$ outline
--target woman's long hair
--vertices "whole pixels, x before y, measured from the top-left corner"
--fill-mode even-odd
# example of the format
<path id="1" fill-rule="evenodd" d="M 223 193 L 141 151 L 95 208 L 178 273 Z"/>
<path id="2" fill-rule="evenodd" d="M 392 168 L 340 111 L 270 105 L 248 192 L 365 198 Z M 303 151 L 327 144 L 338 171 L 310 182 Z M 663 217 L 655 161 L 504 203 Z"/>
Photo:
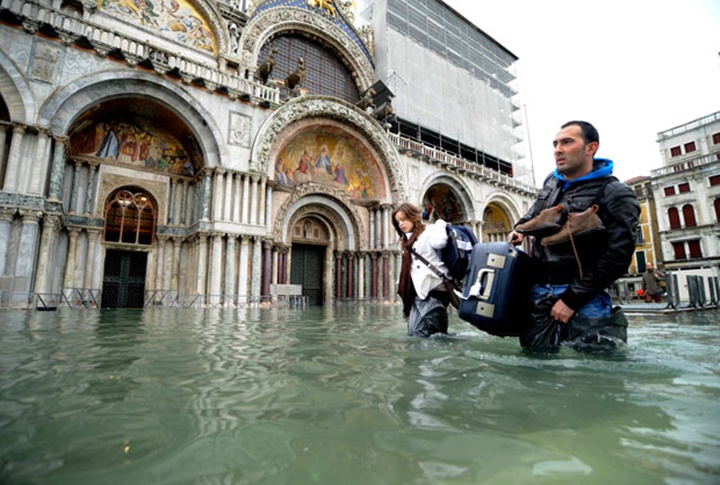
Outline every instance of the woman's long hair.
<path id="1" fill-rule="evenodd" d="M 422 222 L 422 212 L 418 207 L 410 203 L 402 203 L 397 209 L 393 211 L 391 219 L 392 219 L 392 224 L 399 236 L 401 240 L 404 240 L 405 234 L 401 229 L 395 218 L 396 214 L 400 212 L 404 213 L 407 219 L 409 219 L 413 224 L 413 233 L 420 234 L 424 229 L 424 225 Z"/>

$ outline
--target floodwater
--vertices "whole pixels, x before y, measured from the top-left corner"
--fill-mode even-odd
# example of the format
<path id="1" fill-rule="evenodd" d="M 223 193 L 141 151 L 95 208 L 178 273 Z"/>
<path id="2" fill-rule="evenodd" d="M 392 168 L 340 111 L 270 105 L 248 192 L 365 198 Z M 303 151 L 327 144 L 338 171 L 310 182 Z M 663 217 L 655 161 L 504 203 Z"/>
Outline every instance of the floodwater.
<path id="1" fill-rule="evenodd" d="M 616 356 L 588 356 L 566 348 L 553 355 L 527 355 L 514 339 L 492 338 L 453 316 L 449 336 L 422 340 L 406 336 L 399 306 L 358 306 L 329 309 L 176 310 L 0 312 L 0 484 L 503 484 L 545 483 L 554 484 L 720 484 L 720 325 L 717 311 L 659 316 L 630 316 L 629 349 Z"/>

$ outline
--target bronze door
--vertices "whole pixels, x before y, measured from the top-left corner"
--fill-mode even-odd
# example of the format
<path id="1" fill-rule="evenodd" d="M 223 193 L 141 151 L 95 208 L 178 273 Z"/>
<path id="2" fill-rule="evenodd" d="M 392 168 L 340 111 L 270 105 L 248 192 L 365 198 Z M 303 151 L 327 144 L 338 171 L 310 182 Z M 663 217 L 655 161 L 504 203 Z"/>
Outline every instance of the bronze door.
<path id="1" fill-rule="evenodd" d="M 297 244 L 293 244 L 292 249 L 292 259 L 290 279 L 290 284 L 298 284 L 302 285 L 302 291 L 303 295 L 308 297 L 308 303 L 312 306 L 319 306 L 323 305 L 323 277 L 325 246 Z"/>
<path id="2" fill-rule="evenodd" d="M 115 250 L 107 250 L 105 260 L 102 299 L 101 308 L 142 308 L 144 304 L 144 288 L 147 259 L 147 253 Z"/>

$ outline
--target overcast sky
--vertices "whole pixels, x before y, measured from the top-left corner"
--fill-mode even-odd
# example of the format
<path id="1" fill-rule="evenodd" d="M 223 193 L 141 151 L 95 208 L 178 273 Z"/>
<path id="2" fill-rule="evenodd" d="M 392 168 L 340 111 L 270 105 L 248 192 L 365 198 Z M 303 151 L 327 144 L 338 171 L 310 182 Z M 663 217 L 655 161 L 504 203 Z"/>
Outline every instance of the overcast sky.
<path id="1" fill-rule="evenodd" d="M 663 166 L 656 137 L 658 133 L 720 110 L 720 0 L 660 0 L 648 1 L 626 0 L 581 1 L 573 0 L 444 0 L 453 8 L 520 58 L 517 67 L 520 98 L 525 107 L 537 184 L 554 168 L 552 141 L 561 124 L 572 119 L 583 119 L 594 124 L 600 132 L 601 145 L 598 156 L 615 160 L 615 174 L 622 180 L 650 174 L 650 170 Z"/>

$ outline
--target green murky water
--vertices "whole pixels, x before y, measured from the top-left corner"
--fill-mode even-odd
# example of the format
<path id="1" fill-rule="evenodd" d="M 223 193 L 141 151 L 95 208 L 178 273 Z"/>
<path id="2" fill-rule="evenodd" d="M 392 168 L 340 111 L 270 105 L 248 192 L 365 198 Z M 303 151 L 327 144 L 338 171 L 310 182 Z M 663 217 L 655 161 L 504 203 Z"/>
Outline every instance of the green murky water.
<path id="1" fill-rule="evenodd" d="M 630 317 L 629 350 L 617 358 L 591 357 L 566 349 L 553 356 L 530 356 L 520 350 L 516 340 L 491 337 L 456 319 L 451 320 L 451 336 L 424 340 L 407 337 L 398 307 L 351 307 L 334 309 L 206 310 L 0 312 L 0 484 L 366 484 L 665 483 L 720 483 L 720 325 L 717 311 L 675 316 Z"/>

